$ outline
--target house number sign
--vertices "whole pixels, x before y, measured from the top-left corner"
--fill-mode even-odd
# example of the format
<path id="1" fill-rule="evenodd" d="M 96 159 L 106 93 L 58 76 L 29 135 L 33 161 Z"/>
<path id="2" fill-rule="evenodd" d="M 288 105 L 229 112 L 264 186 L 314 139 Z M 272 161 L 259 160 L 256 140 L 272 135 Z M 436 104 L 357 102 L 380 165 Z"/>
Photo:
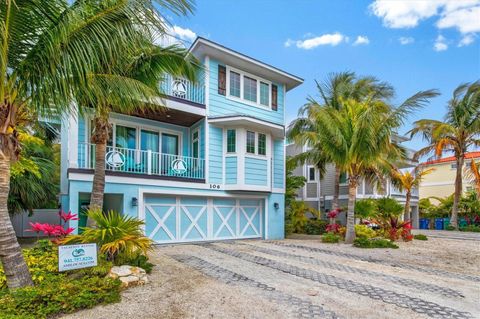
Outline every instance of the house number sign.
<path id="1" fill-rule="evenodd" d="M 210 189 L 220 189 L 220 187 L 221 189 L 220 184 L 210 184 Z"/>

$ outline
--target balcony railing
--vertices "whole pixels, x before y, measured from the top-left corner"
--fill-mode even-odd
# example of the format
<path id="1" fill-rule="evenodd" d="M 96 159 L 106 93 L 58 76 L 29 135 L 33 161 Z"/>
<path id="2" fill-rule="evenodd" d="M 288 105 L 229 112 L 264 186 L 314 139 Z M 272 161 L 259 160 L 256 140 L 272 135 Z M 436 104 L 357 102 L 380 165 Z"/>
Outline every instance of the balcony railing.
<path id="1" fill-rule="evenodd" d="M 185 79 L 181 78 L 172 77 L 171 75 L 165 75 L 163 80 L 161 84 L 161 88 L 163 93 L 174 98 L 188 101 L 193 102 L 199 104 L 205 104 L 205 84 L 203 72 L 199 77 L 197 83 L 193 83 Z"/>
<path id="2" fill-rule="evenodd" d="M 205 165 L 205 160 L 203 159 L 179 155 L 165 154 L 148 150 L 131 149 L 107 146 L 105 158 L 106 163 L 105 166 L 106 170 L 110 171 L 152 175 L 156 176 L 173 177 L 199 180 L 204 179 Z M 95 169 L 95 145 L 87 143 L 79 143 L 78 168 L 91 169 Z"/>

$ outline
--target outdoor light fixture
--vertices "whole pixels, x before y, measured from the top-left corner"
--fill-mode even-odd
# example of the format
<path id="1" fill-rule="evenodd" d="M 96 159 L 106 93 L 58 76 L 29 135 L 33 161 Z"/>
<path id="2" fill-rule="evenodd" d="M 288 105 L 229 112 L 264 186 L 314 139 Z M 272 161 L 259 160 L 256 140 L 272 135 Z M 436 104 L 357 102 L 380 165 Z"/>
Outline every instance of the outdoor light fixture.
<path id="1" fill-rule="evenodd" d="M 134 207 L 138 206 L 138 199 L 135 197 L 133 197 L 132 200 L 132 206 Z"/>
<path id="2" fill-rule="evenodd" d="M 275 202 L 274 205 L 274 207 L 277 211 L 279 208 L 279 203 Z"/>

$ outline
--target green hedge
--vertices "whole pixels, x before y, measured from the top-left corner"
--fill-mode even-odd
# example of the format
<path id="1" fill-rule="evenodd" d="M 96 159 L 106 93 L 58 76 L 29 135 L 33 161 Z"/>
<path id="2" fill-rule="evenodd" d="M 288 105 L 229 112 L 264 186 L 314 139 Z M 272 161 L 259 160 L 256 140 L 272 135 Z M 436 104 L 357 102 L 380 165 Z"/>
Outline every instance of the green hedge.
<path id="1" fill-rule="evenodd" d="M 372 239 L 362 238 L 358 238 L 354 240 L 354 246 L 360 248 L 391 248 L 395 249 L 399 248 L 398 246 L 391 241 L 386 239 Z"/>

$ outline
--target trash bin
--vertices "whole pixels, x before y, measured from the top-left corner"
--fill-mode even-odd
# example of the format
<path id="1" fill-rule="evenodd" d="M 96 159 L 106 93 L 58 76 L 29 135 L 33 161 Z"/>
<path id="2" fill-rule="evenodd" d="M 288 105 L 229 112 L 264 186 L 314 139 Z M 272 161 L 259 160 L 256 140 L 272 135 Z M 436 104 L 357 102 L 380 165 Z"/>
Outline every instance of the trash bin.
<path id="1" fill-rule="evenodd" d="M 443 230 L 443 226 L 444 220 L 443 218 L 435 218 L 435 229 L 438 230 Z"/>
<path id="2" fill-rule="evenodd" d="M 443 218 L 443 229 L 445 229 L 445 231 L 450 224 L 450 218 Z"/>
<path id="3" fill-rule="evenodd" d="M 427 218 L 423 218 L 419 221 L 420 223 L 420 227 L 418 228 L 423 229 L 428 229 L 429 220 Z"/>
<path id="4" fill-rule="evenodd" d="M 460 218 L 459 225 L 459 227 L 466 227 L 468 224 L 465 218 Z"/>

